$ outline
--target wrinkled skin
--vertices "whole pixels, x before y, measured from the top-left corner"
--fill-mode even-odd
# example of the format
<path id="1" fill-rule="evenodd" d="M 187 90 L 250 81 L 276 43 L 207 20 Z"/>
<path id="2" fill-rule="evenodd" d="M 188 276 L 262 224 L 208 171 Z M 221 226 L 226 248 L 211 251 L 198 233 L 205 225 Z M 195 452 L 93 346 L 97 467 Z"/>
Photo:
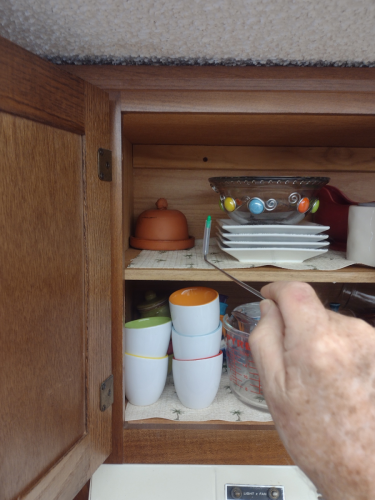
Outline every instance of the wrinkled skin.
<path id="1" fill-rule="evenodd" d="M 307 475 L 327 500 L 359 500 L 371 498 L 375 492 L 375 329 L 363 321 L 326 310 L 311 287 L 304 283 L 277 282 L 262 287 L 262 294 L 267 300 L 261 302 L 261 320 L 248 339 L 269 408 L 282 441 L 293 460 Z"/>

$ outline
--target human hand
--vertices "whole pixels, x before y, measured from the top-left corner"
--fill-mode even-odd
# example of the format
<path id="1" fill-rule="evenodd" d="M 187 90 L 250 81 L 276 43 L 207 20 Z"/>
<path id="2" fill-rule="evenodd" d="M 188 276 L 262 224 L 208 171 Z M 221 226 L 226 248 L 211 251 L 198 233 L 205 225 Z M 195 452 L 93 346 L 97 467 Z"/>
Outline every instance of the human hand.
<path id="1" fill-rule="evenodd" d="M 327 500 L 359 500 L 371 498 L 375 488 L 375 330 L 363 321 L 326 310 L 311 287 L 304 283 L 277 282 L 264 286 L 260 292 L 267 300 L 261 302 L 261 320 L 249 337 L 249 342 L 267 403 L 282 441 L 293 460 L 307 475 Z"/>

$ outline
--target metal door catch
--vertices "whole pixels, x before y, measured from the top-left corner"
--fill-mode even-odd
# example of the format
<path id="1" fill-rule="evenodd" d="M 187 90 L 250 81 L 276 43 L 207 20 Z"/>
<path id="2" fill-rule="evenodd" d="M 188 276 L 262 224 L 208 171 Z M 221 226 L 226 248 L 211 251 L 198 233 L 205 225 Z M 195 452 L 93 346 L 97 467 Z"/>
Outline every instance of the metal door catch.
<path id="1" fill-rule="evenodd" d="M 98 176 L 100 180 L 109 182 L 112 181 L 112 151 L 101 148 L 98 151 Z"/>
<path id="2" fill-rule="evenodd" d="M 110 375 L 105 381 L 101 383 L 100 388 L 100 410 L 103 412 L 113 404 L 114 397 L 113 390 L 113 375 Z"/>

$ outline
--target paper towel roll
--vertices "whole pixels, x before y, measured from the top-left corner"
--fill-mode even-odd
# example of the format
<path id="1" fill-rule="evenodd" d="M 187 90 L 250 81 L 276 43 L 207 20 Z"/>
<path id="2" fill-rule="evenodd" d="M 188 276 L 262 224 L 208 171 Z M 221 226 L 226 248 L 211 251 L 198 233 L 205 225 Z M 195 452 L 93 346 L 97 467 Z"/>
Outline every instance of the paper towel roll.
<path id="1" fill-rule="evenodd" d="M 350 206 L 348 220 L 348 234 L 346 258 L 355 262 L 375 267 L 375 203 L 368 203 L 355 206 Z"/>

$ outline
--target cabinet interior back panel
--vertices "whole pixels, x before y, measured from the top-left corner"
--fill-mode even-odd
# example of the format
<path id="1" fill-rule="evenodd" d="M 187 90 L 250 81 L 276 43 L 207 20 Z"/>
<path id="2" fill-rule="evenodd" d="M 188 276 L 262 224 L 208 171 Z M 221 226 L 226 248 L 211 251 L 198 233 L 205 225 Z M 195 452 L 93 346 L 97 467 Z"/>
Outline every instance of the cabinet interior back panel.
<path id="1" fill-rule="evenodd" d="M 280 159 L 276 170 L 270 162 L 268 169 L 265 163 L 262 169 L 257 168 L 257 163 L 249 163 L 248 170 L 229 167 L 226 171 L 222 165 L 218 168 L 201 168 L 202 162 L 195 169 L 179 168 L 177 160 L 174 168 L 134 168 L 133 173 L 134 193 L 134 222 L 141 212 L 154 207 L 158 198 L 166 198 L 168 202 L 168 208 L 180 210 L 187 218 L 190 235 L 199 238 L 203 238 L 204 221 L 210 214 L 214 220 L 228 217 L 219 209 L 219 196 L 211 189 L 208 178 L 218 176 L 237 176 L 252 175 L 256 176 L 269 175 L 295 175 L 326 176 L 330 177 L 330 184 L 340 189 L 350 198 L 359 202 L 374 201 L 375 172 L 367 171 L 347 171 L 339 164 L 331 164 L 330 168 L 325 170 L 308 170 L 298 167 L 298 162 L 294 161 L 294 165 L 288 162 L 289 152 L 284 163 Z M 137 157 L 134 153 L 133 164 L 137 165 Z M 160 167 L 162 162 L 158 158 L 157 162 Z M 366 168 L 374 168 L 370 166 Z"/>
<path id="2" fill-rule="evenodd" d="M 134 168 L 186 169 L 191 170 L 198 169 L 223 169 L 223 175 L 228 175 L 232 170 L 239 169 L 243 170 L 243 175 L 250 170 L 273 170 L 275 175 L 279 175 L 284 169 L 296 171 L 301 175 L 307 174 L 311 171 L 319 171 L 323 173 L 330 170 L 343 171 L 360 171 L 375 172 L 375 148 L 331 147 L 243 146 L 213 146 L 161 145 L 135 145 L 133 148 Z"/>
<path id="3" fill-rule="evenodd" d="M 375 115 L 317 114 L 275 114 L 187 113 L 124 113 L 122 121 L 124 135 L 132 144 L 169 145 L 255 146 L 346 147 L 360 148 L 365 147 L 375 147 L 375 138 L 374 134 L 375 120 Z M 315 109 L 319 110 L 318 102 Z"/>
<path id="4" fill-rule="evenodd" d="M 2 373 L 7 374 L 0 385 L 0 399 L 4 402 L 0 429 L 1 455 L 0 483 L 6 491 L 0 487 L 0 497 L 5 500 L 16 497 L 31 486 L 31 481 L 39 478 L 84 434 L 86 425 L 84 352 L 85 340 L 85 308 L 82 179 L 82 136 L 2 113 L 0 117 L 0 147 L 3 165 L 0 187 L 0 231 L 2 241 L 0 255 L 0 362 Z"/>

